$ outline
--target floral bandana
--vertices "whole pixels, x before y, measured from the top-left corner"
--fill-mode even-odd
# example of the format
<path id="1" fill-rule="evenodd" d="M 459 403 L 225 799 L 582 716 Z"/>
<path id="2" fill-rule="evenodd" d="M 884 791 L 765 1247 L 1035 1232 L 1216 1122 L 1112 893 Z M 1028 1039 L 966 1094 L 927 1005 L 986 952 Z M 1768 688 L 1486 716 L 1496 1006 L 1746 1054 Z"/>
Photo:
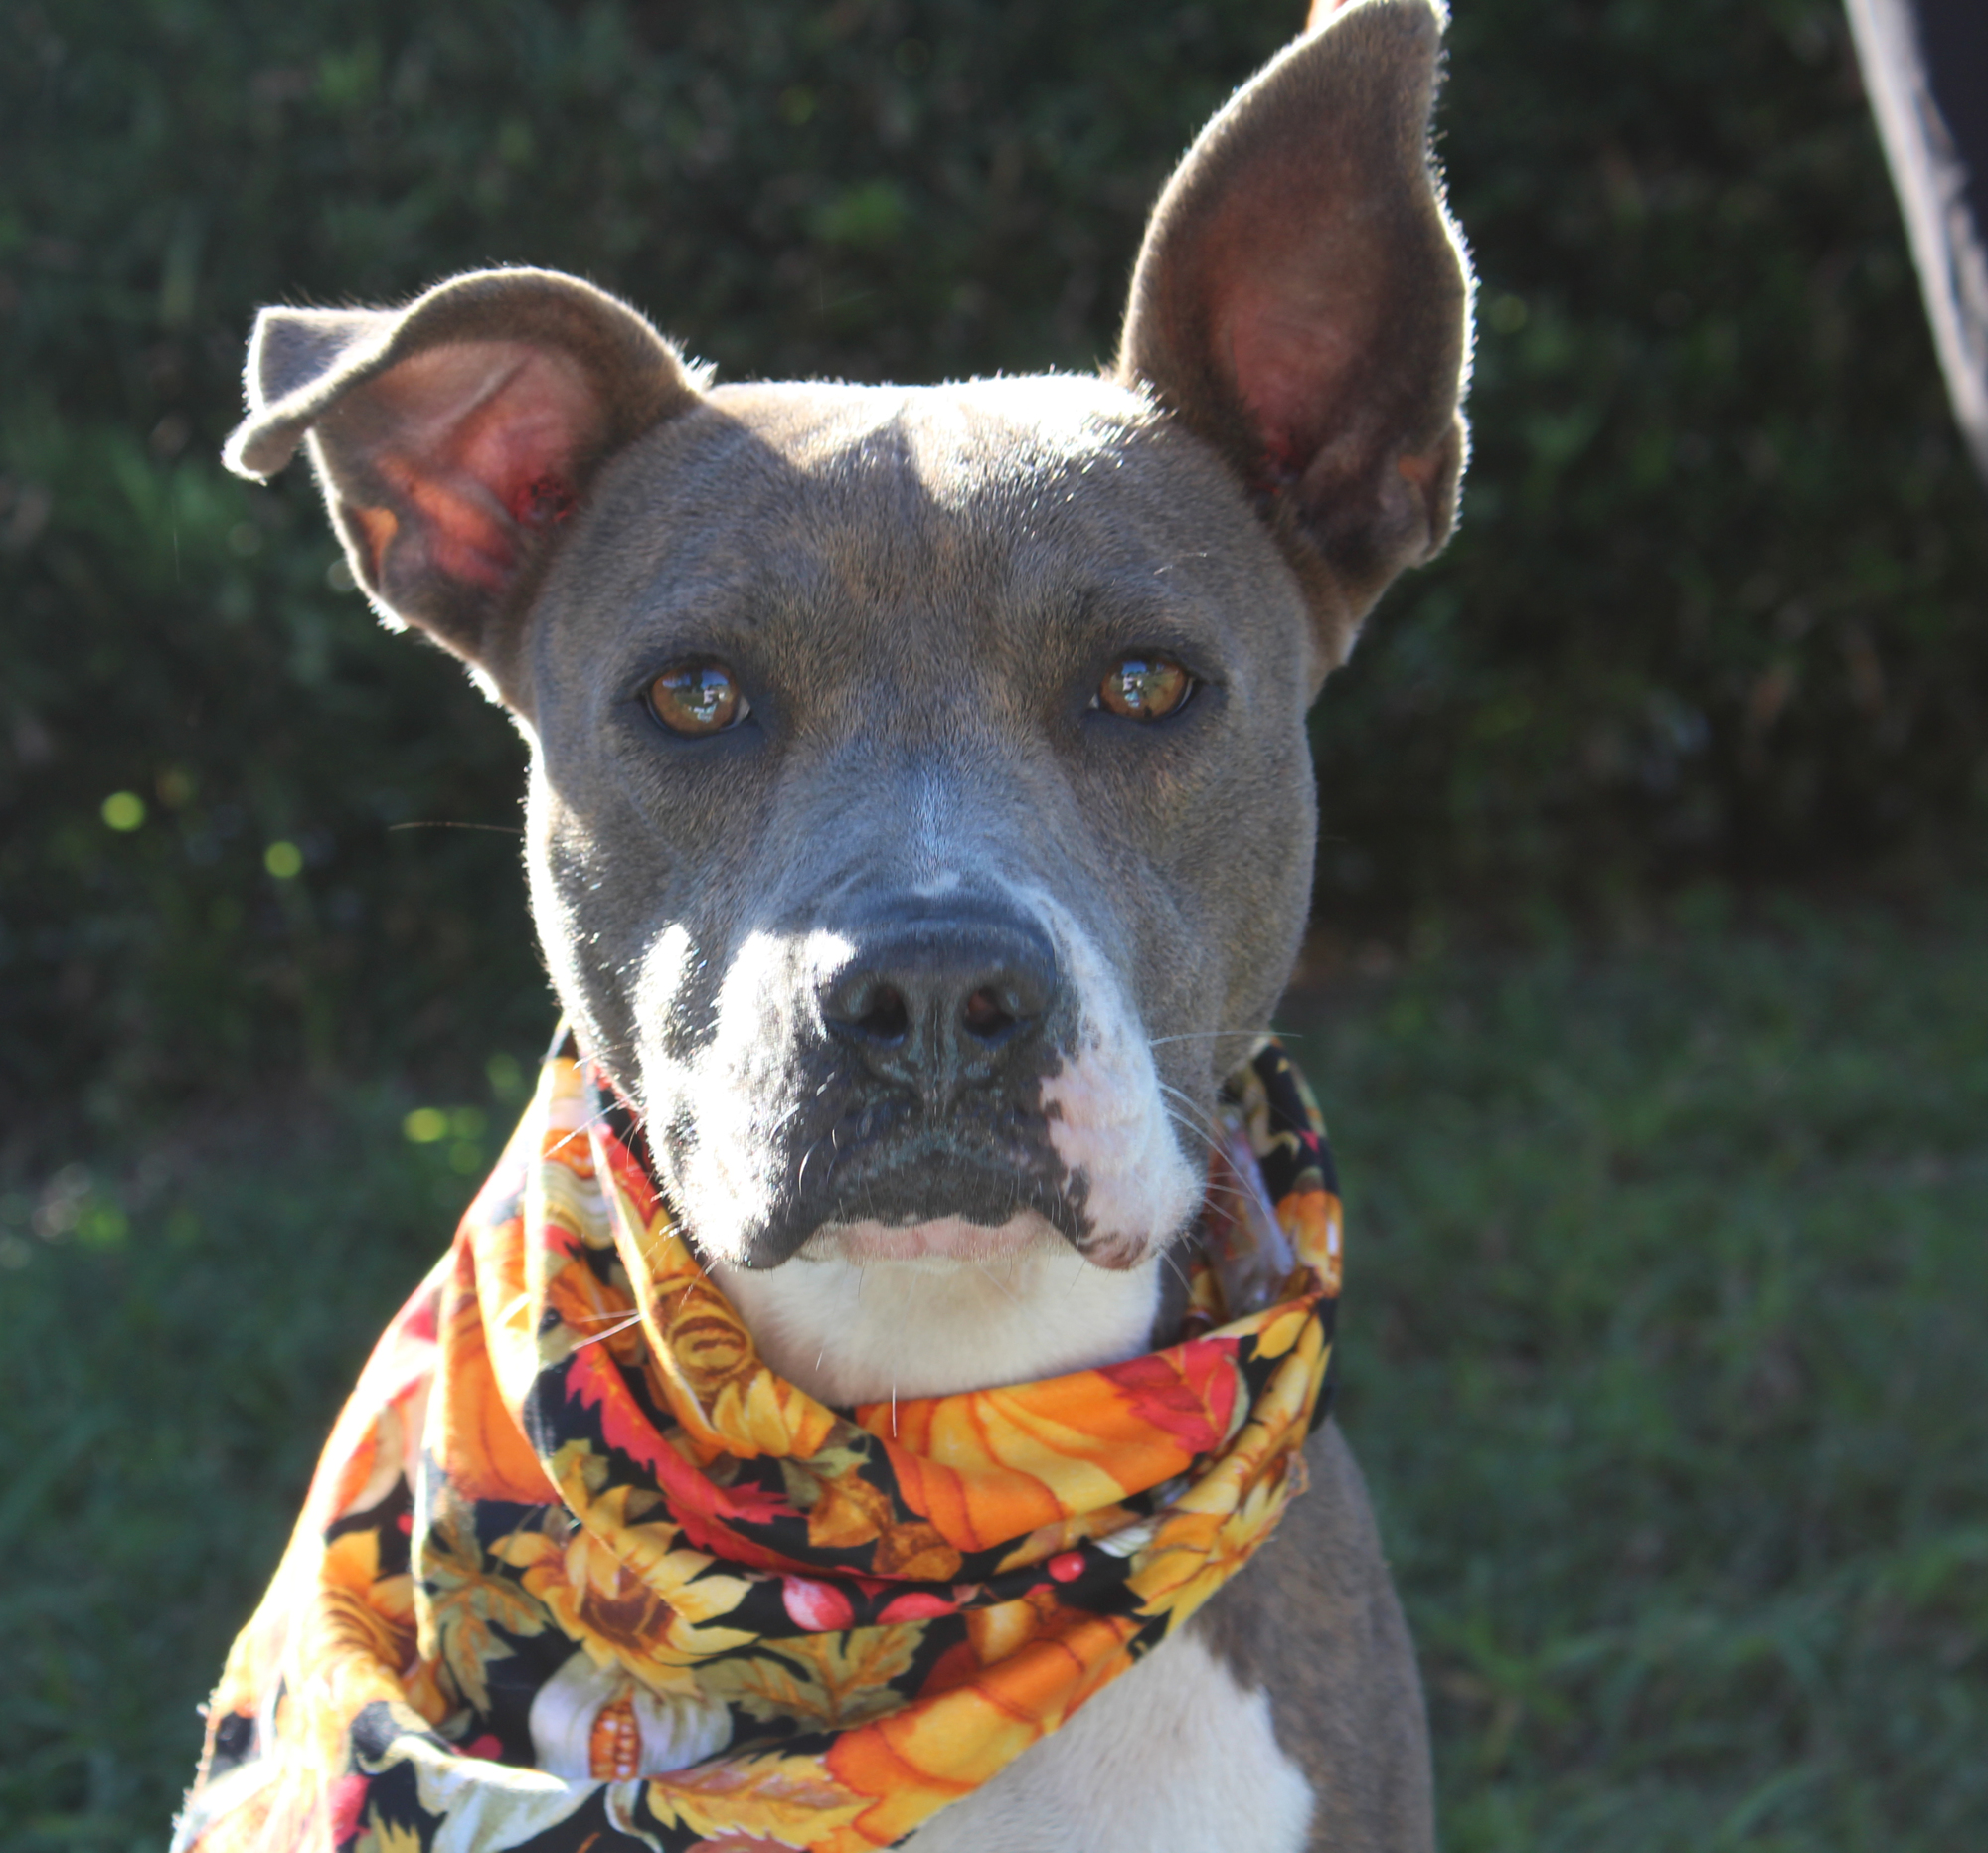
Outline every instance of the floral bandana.
<path id="1" fill-rule="evenodd" d="M 1303 1440 L 1325 1412 L 1341 1209 L 1316 1107 L 1282 1049 L 1267 1040 L 1229 1084 L 1180 1342 L 1124 1363 L 1016 1386 L 836 1411 L 774 1375 L 663 1207 L 632 1114 L 565 1045 L 449 1251 L 384 1334 L 335 1428 L 292 1542 L 263 1602 L 235 1644 L 210 1709 L 206 1758 L 179 1824 L 175 1853 L 858 1853 L 889 1846 L 994 1774 L 1176 1629 L 1256 1551 L 1304 1482 Z"/>

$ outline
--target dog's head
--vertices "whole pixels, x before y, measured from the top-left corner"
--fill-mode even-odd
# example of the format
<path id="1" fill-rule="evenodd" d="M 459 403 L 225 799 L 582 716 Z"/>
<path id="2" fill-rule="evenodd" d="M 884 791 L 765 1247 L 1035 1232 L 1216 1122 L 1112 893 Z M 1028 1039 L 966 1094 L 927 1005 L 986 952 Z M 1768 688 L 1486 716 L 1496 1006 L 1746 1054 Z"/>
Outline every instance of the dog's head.
<path id="1" fill-rule="evenodd" d="M 1308 912 L 1314 809 L 1304 711 L 1390 578 L 1443 544 L 1462 466 L 1469 281 L 1428 165 L 1428 124 L 1441 22 L 1429 0 L 1360 0 L 1275 60 L 1210 123 L 1158 203 L 1134 276 L 1119 361 L 1104 377 L 1006 379 L 911 390 L 810 384 L 712 387 L 632 310 L 572 277 L 520 269 L 459 276 L 400 311 L 265 311 L 249 358 L 250 415 L 229 449 L 236 468 L 266 476 L 306 441 L 357 577 L 384 615 L 428 631 L 510 708 L 532 746 L 529 872 L 546 957 L 580 1035 L 643 1114 L 666 1186 L 708 1255 L 755 1269 L 808 1254 L 980 1256 L 1017 1244 L 1069 1244 L 1105 1268 L 1138 1264 L 1198 1214 L 1216 1088 L 1268 1019 Z"/>

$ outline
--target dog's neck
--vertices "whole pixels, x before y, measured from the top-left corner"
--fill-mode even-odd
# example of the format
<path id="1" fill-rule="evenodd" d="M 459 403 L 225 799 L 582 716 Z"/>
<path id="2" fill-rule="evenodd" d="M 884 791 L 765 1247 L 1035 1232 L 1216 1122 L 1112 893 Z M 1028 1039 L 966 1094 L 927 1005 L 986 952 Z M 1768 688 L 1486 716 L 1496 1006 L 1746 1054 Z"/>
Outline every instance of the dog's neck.
<path id="1" fill-rule="evenodd" d="M 1057 1238 L 1012 1245 L 989 1253 L 881 1258 L 856 1244 L 829 1244 L 827 1253 L 799 1255 L 775 1269 L 752 1269 L 718 1262 L 710 1269 L 745 1321 L 765 1361 L 780 1375 L 833 1407 L 947 1394 L 1045 1378 L 1124 1360 L 1151 1347 L 1163 1304 L 1164 1257 L 1155 1253 L 1133 1268 L 1112 1269 L 1094 1265 Z"/>

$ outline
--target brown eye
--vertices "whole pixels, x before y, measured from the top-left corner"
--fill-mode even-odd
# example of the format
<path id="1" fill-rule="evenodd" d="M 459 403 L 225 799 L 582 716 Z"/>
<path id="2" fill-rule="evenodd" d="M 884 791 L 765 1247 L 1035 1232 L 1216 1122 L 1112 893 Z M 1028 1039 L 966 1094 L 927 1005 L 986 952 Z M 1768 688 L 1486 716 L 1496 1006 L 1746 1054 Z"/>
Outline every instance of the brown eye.
<path id="1" fill-rule="evenodd" d="M 676 734 L 695 737 L 713 735 L 739 724 L 751 710 L 729 670 L 717 663 L 695 663 L 668 668 L 654 679 L 646 693 L 649 707 L 659 721 Z"/>
<path id="2" fill-rule="evenodd" d="M 1159 720 L 1181 708 L 1192 691 L 1195 681 L 1184 667 L 1172 659 L 1156 656 L 1133 655 L 1121 660 L 1102 680 L 1093 703 L 1117 715 L 1143 721 Z"/>

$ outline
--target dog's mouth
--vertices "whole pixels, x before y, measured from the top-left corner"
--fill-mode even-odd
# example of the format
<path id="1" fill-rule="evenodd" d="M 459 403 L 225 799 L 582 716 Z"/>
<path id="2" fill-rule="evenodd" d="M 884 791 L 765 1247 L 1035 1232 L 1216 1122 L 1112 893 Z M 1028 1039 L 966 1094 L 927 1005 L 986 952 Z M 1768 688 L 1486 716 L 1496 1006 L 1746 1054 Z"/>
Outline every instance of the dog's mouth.
<path id="1" fill-rule="evenodd" d="M 790 1257 L 980 1262 L 1046 1246 L 1083 1249 L 1091 1232 L 1084 1211 L 1087 1182 L 1065 1172 L 1046 1136 L 1020 1137 L 994 1144 L 961 1138 L 957 1127 L 913 1127 L 867 1138 L 818 1141 L 795 1160 L 788 1187 L 769 1206 L 744 1259 L 748 1266 L 776 1265 Z"/>
<path id="2" fill-rule="evenodd" d="M 1070 1250 L 1070 1240 L 1037 1211 L 1022 1211 L 994 1228 L 950 1216 L 896 1227 L 873 1221 L 824 1225 L 802 1242 L 794 1257 L 801 1262 L 838 1261 L 864 1265 L 882 1263 L 923 1263 L 936 1265 L 985 1265 L 1009 1263 L 1031 1254 Z"/>

